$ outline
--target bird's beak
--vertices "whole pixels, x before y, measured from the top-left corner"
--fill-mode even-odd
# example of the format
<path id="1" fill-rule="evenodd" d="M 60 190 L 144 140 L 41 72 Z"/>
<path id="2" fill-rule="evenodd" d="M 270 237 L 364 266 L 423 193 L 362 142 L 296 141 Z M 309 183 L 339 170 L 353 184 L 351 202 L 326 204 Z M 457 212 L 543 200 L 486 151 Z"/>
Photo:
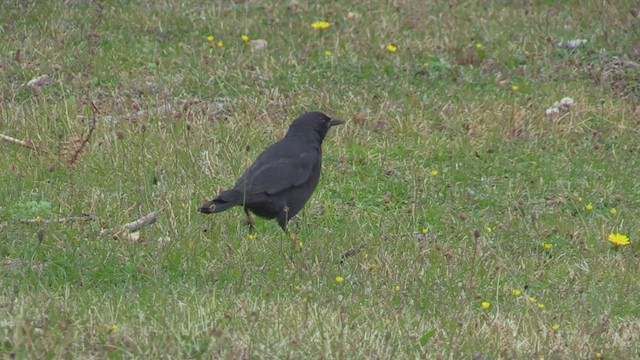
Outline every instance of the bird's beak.
<path id="1" fill-rule="evenodd" d="M 337 119 L 331 119 L 329 123 L 330 127 L 338 125 L 344 124 L 344 121 Z"/>

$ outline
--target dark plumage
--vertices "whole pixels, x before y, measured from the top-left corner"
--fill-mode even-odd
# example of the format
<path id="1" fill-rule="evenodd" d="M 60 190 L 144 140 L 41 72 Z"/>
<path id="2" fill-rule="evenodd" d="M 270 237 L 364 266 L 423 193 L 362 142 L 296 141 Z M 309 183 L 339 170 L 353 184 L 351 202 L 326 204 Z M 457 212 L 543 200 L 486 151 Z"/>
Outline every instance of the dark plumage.
<path id="1" fill-rule="evenodd" d="M 258 216 L 269 219 L 277 219 L 279 225 L 286 231 L 287 222 L 301 210 L 316 188 L 321 174 L 322 156 L 321 145 L 330 127 L 344 123 L 340 120 L 333 119 L 320 112 L 308 112 L 294 120 L 284 138 L 267 148 L 259 155 L 254 164 L 249 167 L 236 183 L 234 188 L 223 192 L 216 198 L 206 203 L 201 207 L 200 212 L 205 213 L 218 213 L 235 206 L 243 206 L 247 213 L 251 212 Z"/>

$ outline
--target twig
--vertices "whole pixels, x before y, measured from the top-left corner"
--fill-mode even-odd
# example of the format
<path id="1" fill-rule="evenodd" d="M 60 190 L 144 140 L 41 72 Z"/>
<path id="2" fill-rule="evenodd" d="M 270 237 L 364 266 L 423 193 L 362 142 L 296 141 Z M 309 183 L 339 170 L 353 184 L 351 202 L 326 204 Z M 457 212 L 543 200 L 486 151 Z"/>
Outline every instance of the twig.
<path id="1" fill-rule="evenodd" d="M 344 263 L 347 258 L 357 255 L 365 246 L 364 244 L 361 244 L 359 247 L 350 249 L 342 255 L 339 262 L 340 264 Z"/>
<path id="2" fill-rule="evenodd" d="M 101 230 L 101 235 L 104 236 L 113 235 L 116 237 L 123 232 L 130 234 L 138 231 L 142 228 L 148 225 L 154 224 L 157 220 L 157 212 L 153 212 L 149 214 L 132 222 L 113 228 Z"/>
<path id="3" fill-rule="evenodd" d="M 49 153 L 49 150 L 43 147 L 39 147 L 34 144 L 33 143 L 33 142 L 29 140 L 25 141 L 17 139 L 1 134 L 0 135 L 0 140 L 10 143 L 18 145 L 29 148 L 33 150 Z"/>
<path id="4" fill-rule="evenodd" d="M 29 224 L 38 224 L 61 223 L 75 222 L 86 221 L 92 221 L 100 219 L 94 215 L 84 215 L 82 216 L 75 216 L 63 218 L 55 219 L 19 219 L 18 221 L 22 223 Z"/>
<path id="5" fill-rule="evenodd" d="M 85 148 L 87 143 L 89 142 L 95 129 L 96 125 L 95 116 L 100 111 L 92 101 L 91 103 L 93 116 L 90 120 L 89 127 L 89 131 L 86 137 L 81 135 L 81 143 L 72 155 L 69 161 L 69 165 L 74 165 L 77 161 L 80 155 Z"/>
<path id="6" fill-rule="evenodd" d="M 131 232 L 135 232 L 148 225 L 154 224 L 157 220 L 157 216 L 156 212 L 153 212 L 139 219 L 121 226 Z"/>

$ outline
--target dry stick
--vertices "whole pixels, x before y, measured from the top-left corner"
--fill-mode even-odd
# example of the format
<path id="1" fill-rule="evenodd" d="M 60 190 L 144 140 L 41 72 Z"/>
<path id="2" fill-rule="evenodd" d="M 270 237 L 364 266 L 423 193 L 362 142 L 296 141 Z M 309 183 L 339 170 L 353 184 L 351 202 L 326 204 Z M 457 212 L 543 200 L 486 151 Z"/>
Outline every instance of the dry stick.
<path id="1" fill-rule="evenodd" d="M 92 221 L 100 219 L 94 215 L 84 215 L 82 216 L 75 216 L 63 218 L 55 219 L 19 219 L 18 221 L 22 223 L 29 224 L 38 224 L 61 223 L 75 222 L 86 221 Z"/>
<path id="2" fill-rule="evenodd" d="M 121 228 L 125 228 L 130 232 L 135 232 L 141 229 L 142 227 L 153 224 L 157 221 L 157 216 L 156 212 L 153 212 L 139 219 L 121 226 L 123 227 Z"/>
<path id="3" fill-rule="evenodd" d="M 17 139 L 1 134 L 0 135 L 0 140 L 10 143 L 18 145 L 29 148 L 33 150 L 49 153 L 49 150 L 43 147 L 39 147 L 33 144 L 33 142 L 29 141 L 25 141 Z"/>
<path id="4" fill-rule="evenodd" d="M 149 214 L 132 222 L 123 225 L 118 227 L 109 229 L 105 229 L 101 231 L 101 235 L 106 236 L 112 234 L 116 236 L 123 231 L 131 233 L 135 232 L 148 225 L 155 223 L 157 220 L 157 215 L 155 211 Z"/>
<path id="5" fill-rule="evenodd" d="M 74 165 L 77 161 L 80 154 L 84 149 L 86 145 L 90 140 L 95 129 L 96 125 L 95 115 L 100 112 L 96 105 L 91 101 L 93 117 L 90 121 L 89 131 L 86 137 L 82 136 L 82 141 L 80 145 L 76 150 L 69 160 L 69 164 Z"/>

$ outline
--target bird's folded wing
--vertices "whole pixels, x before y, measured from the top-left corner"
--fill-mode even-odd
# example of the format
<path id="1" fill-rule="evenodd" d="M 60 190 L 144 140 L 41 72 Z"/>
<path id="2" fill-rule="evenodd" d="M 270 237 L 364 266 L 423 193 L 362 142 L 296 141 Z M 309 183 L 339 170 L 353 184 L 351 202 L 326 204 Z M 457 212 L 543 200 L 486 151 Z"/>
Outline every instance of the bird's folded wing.
<path id="1" fill-rule="evenodd" d="M 284 158 L 276 159 L 266 162 L 257 162 L 240 178 L 236 184 L 235 189 L 248 194 L 266 193 L 270 195 L 276 194 L 284 190 L 301 185 L 308 181 L 311 176 L 313 167 L 319 158 L 314 152 L 305 152 L 298 155 Z"/>

